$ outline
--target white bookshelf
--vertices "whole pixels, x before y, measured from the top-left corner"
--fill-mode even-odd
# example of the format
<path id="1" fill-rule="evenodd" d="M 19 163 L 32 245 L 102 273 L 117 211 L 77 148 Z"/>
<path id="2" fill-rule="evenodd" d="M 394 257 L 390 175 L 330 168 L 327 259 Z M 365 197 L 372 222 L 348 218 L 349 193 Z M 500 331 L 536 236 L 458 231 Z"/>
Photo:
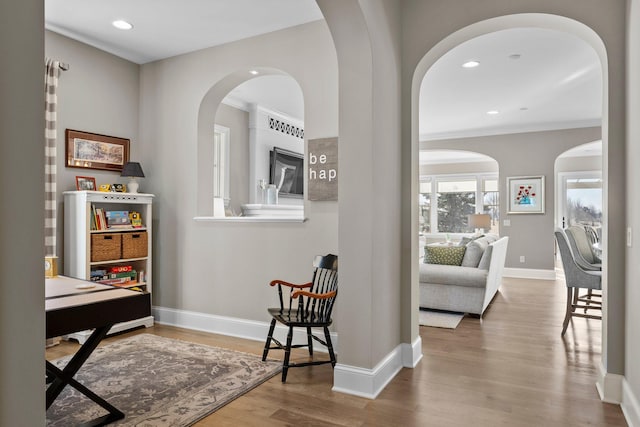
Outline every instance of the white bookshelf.
<path id="1" fill-rule="evenodd" d="M 152 208 L 153 194 L 86 191 L 68 191 L 64 193 L 64 276 L 90 280 L 91 270 L 103 267 L 107 268 L 116 265 L 132 265 L 138 274 L 138 278 L 143 277 L 143 281 L 139 281 L 125 286 L 129 287 L 136 286 L 152 294 Z M 116 258 L 103 261 L 91 261 L 92 241 L 92 235 L 107 233 L 123 234 L 147 232 L 147 256 L 132 258 Z M 101 208 L 107 211 L 135 211 L 141 213 L 142 227 L 133 229 L 118 229 L 92 230 L 93 208 Z M 150 313 L 149 316 L 129 322 L 117 324 L 112 327 L 110 334 L 141 326 L 152 327 L 154 320 Z M 90 331 L 83 331 L 65 337 L 78 340 L 81 344 L 90 336 Z"/>

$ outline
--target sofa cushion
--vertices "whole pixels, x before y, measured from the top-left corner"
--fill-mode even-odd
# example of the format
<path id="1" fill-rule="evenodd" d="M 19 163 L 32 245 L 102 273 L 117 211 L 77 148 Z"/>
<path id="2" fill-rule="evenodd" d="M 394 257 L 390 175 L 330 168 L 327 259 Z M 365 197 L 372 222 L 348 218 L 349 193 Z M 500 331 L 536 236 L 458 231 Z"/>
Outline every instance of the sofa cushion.
<path id="1" fill-rule="evenodd" d="M 485 270 L 489 270 L 493 248 L 494 247 L 490 244 L 485 250 L 479 263 L 477 268 L 480 269 Z"/>
<path id="2" fill-rule="evenodd" d="M 481 259 L 484 252 L 489 244 L 489 240 L 486 236 L 472 241 L 467 244 L 466 249 L 461 265 L 465 267 L 477 267 Z"/>
<path id="3" fill-rule="evenodd" d="M 453 285 L 469 287 L 485 287 L 487 278 L 488 271 L 482 269 L 471 267 L 464 267 L 447 265 L 425 264 L 419 265 L 419 282 L 426 283 L 448 285 Z"/>
<path id="4" fill-rule="evenodd" d="M 461 265 L 466 249 L 465 247 L 453 246 L 425 246 L 425 263 L 432 264 L 437 264 L 459 266 Z"/>
<path id="5" fill-rule="evenodd" d="M 477 235 L 469 237 L 464 236 L 462 237 L 460 243 L 459 241 L 459 246 L 465 246 L 472 241 L 482 237 L 484 237 L 484 235 Z"/>

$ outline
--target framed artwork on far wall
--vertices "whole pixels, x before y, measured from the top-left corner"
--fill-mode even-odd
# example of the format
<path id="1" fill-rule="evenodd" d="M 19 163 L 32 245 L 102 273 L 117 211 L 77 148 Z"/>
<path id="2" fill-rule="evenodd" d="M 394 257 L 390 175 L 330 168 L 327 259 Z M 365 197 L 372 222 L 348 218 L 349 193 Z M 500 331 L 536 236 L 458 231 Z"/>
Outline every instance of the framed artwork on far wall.
<path id="1" fill-rule="evenodd" d="M 544 176 L 527 176 L 523 177 L 507 177 L 508 214 L 544 214 L 545 210 Z"/>
<path id="2" fill-rule="evenodd" d="M 76 186 L 77 190 L 82 191 L 82 190 L 87 191 L 96 191 L 96 181 L 94 177 L 81 176 L 77 176 L 75 177 L 76 181 Z"/>
<path id="3" fill-rule="evenodd" d="M 130 140 L 128 139 L 85 132 L 70 129 L 66 129 L 66 167 L 93 169 L 122 172 L 123 166 L 129 161 L 129 150 Z"/>

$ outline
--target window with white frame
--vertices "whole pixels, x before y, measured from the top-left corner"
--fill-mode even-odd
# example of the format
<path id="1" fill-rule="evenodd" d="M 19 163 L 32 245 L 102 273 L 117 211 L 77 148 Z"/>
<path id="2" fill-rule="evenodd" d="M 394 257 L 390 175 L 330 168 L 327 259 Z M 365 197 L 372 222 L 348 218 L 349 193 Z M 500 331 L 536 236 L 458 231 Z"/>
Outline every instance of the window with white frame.
<path id="1" fill-rule="evenodd" d="M 229 207 L 230 195 L 229 187 L 230 183 L 229 165 L 230 143 L 230 128 L 214 124 L 213 177 L 213 196 L 217 198 L 224 198 L 225 207 Z"/>
<path id="2" fill-rule="evenodd" d="M 475 231 L 468 227 L 468 215 L 475 213 L 487 213 L 491 215 L 492 221 L 492 227 L 491 232 L 498 233 L 499 207 L 498 177 L 494 174 L 469 174 L 467 175 L 434 175 L 421 177 L 419 187 L 420 233 L 467 233 Z"/>

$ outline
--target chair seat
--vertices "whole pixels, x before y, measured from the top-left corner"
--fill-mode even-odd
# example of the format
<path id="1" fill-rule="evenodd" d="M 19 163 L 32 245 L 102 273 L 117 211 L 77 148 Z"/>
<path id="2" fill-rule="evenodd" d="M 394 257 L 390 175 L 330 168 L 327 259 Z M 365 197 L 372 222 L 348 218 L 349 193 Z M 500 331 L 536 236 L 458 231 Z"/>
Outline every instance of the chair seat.
<path id="1" fill-rule="evenodd" d="M 331 325 L 332 321 L 330 318 L 328 319 L 321 318 L 317 312 L 305 312 L 302 310 L 292 309 L 268 308 L 269 314 L 278 321 L 288 326 L 309 327 L 325 327 Z"/>

